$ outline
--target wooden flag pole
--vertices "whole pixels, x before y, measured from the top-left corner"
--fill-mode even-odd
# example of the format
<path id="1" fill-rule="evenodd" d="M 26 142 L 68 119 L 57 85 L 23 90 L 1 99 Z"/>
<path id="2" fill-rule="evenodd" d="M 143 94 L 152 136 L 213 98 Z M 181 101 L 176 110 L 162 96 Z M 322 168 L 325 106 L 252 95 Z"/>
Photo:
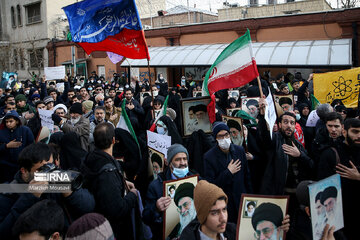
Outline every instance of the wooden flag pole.
<path id="1" fill-rule="evenodd" d="M 155 85 L 152 81 L 150 69 L 150 66 L 149 59 L 147 59 L 148 74 L 149 76 L 150 90 L 152 98 L 152 112 L 153 110 L 152 119 L 156 118 L 155 117 L 155 113 L 154 102 L 154 98 L 152 89 L 151 89 L 153 85 Z"/>
<path id="2" fill-rule="evenodd" d="M 263 98 L 264 95 L 262 89 L 261 81 L 259 76 L 257 76 L 257 80 L 260 93 L 260 97 Z"/>

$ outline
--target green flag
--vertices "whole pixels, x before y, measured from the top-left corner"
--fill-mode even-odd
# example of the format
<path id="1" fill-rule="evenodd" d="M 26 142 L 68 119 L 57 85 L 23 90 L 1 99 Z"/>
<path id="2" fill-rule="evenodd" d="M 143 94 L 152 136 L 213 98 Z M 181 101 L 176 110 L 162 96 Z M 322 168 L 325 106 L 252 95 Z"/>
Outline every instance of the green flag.
<path id="1" fill-rule="evenodd" d="M 318 107 L 317 106 L 321 104 L 316 97 L 312 94 L 310 94 L 310 97 L 312 105 L 312 110 L 314 110 Z"/>

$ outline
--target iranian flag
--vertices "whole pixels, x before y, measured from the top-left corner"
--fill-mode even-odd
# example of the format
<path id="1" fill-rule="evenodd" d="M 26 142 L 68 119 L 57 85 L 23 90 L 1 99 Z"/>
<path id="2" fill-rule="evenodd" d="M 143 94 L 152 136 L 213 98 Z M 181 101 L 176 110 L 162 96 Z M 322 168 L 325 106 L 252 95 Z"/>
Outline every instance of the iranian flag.
<path id="1" fill-rule="evenodd" d="M 130 120 L 126 112 L 126 106 L 125 108 L 126 100 L 127 99 L 123 99 L 121 106 L 121 115 L 118 123 L 116 127 L 116 128 L 120 128 L 125 130 L 129 132 L 136 142 L 139 148 L 140 148 L 135 131 L 134 131 Z"/>
<path id="2" fill-rule="evenodd" d="M 206 74 L 202 89 L 202 96 L 210 96 L 214 93 L 220 90 L 224 89 L 240 87 L 248 83 L 259 76 L 255 60 L 253 55 L 250 35 L 249 29 L 244 35 L 237 39 L 224 49 L 215 61 Z"/>
<path id="3" fill-rule="evenodd" d="M 169 95 L 167 95 L 167 96 L 162 107 L 158 116 L 157 116 L 149 130 L 150 131 L 154 132 L 156 127 L 156 123 L 160 118 L 161 117 L 165 115 L 166 115 L 167 108 Z"/>

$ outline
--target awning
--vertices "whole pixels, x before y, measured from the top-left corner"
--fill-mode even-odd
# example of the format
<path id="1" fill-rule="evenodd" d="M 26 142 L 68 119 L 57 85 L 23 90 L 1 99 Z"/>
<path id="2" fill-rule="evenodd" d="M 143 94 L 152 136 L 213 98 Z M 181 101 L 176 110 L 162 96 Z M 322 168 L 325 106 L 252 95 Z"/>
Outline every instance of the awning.
<path id="1" fill-rule="evenodd" d="M 253 43 L 253 51 L 258 66 L 277 66 L 286 67 L 301 66 L 305 67 L 318 66 L 352 66 L 352 39 L 338 39 L 336 40 L 293 41 L 283 42 L 257 42 Z M 184 67 L 205 66 L 211 66 L 218 56 L 229 44 L 214 44 L 210 45 L 193 45 L 181 46 L 149 47 L 150 59 L 150 67 L 171 67 L 180 66 Z M 147 59 L 128 59 L 120 65 L 124 67 L 147 67 Z"/>

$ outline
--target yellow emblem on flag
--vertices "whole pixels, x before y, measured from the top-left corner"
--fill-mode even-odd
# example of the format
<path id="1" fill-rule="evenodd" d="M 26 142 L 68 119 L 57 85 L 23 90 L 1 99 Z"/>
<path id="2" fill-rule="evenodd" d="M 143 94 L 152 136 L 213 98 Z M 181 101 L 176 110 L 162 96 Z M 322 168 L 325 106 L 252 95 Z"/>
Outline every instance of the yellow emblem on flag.
<path id="1" fill-rule="evenodd" d="M 331 104 L 333 100 L 338 99 L 342 100 L 342 101 L 347 108 L 354 108 L 358 106 L 358 101 L 360 85 L 360 68 L 354 68 L 354 69 L 318 74 L 314 74 L 313 78 L 314 88 L 314 94 L 317 99 L 322 103 L 329 103 Z"/>

